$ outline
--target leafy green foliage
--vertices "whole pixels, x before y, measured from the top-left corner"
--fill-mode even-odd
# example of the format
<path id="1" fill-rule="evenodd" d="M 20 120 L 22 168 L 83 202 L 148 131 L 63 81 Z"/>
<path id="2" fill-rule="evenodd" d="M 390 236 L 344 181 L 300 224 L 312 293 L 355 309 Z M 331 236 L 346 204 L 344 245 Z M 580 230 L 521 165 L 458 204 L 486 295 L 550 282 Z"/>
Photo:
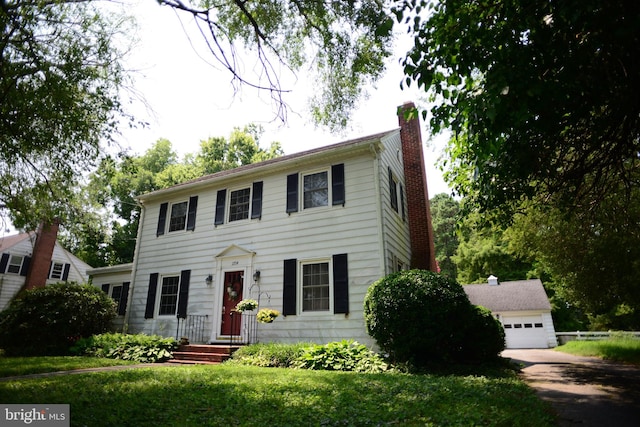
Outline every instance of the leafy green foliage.
<path id="1" fill-rule="evenodd" d="M 640 138 L 640 106 L 637 95 L 640 91 L 639 33 L 640 5 L 634 0 L 572 0 L 560 2 L 535 0 L 524 3 L 518 0 L 494 2 L 456 0 L 444 1 L 399 1 L 392 7 L 397 20 L 407 24 L 415 42 L 403 62 L 407 84 L 414 83 L 425 89 L 432 101 L 430 127 L 433 133 L 449 128 L 454 135 L 448 148 L 447 179 L 458 193 L 469 198 L 469 208 L 478 207 L 488 211 L 498 207 L 515 208 L 521 199 L 536 195 L 555 196 L 557 205 L 588 208 L 598 204 L 611 185 L 623 184 L 628 191 L 639 184 L 633 175 L 639 164 Z"/>
<path id="2" fill-rule="evenodd" d="M 233 75 L 233 84 L 243 84 L 267 91 L 277 107 L 277 115 L 283 122 L 286 118 L 286 103 L 283 96 L 287 89 L 281 86 L 282 71 L 311 73 L 311 80 L 317 83 L 309 103 L 311 111 L 317 123 L 333 129 L 343 129 L 348 122 L 349 113 L 354 109 L 367 84 L 375 81 L 383 75 L 385 61 L 390 55 L 393 23 L 382 4 L 376 0 L 366 0 L 355 2 L 348 0 L 331 1 L 265 0 L 257 2 L 221 2 L 202 0 L 193 3 L 173 0 L 161 0 L 160 3 L 185 12 L 196 19 L 214 59 Z M 244 46 L 256 59 L 255 76 L 242 73 L 243 68 L 237 61 L 235 53 L 239 46 Z"/>
<path id="3" fill-rule="evenodd" d="M 0 127 L 0 205 L 6 205 L 15 227 L 34 230 L 41 221 L 58 217 L 64 223 L 82 214 L 82 202 L 77 200 L 76 183 L 100 156 L 103 141 L 111 141 L 121 118 L 127 118 L 118 96 L 121 89 L 126 86 L 127 78 L 120 62 L 123 55 L 118 45 L 123 46 L 119 33 L 129 25 L 128 21 L 114 19 L 92 2 L 47 1 L 43 2 L 14 1 L 2 3 L 0 15 Z"/>
<path id="4" fill-rule="evenodd" d="M 370 286 L 365 297 L 364 314 L 367 331 L 372 336 L 383 351 L 388 353 L 393 363 L 405 363 L 417 367 L 424 367 L 434 363 L 444 363 L 460 361 L 483 361 L 497 358 L 498 352 L 504 348 L 503 340 L 499 349 L 492 345 L 485 352 L 474 346 L 470 341 L 479 339 L 478 334 L 485 335 L 486 343 L 496 343 L 501 341 L 496 335 L 496 323 L 487 321 L 486 314 L 475 308 L 469 301 L 462 287 L 452 279 L 428 271 L 418 270 L 411 270 L 391 274 L 379 280 Z"/>
<path id="5" fill-rule="evenodd" d="M 387 371 L 389 366 L 380 355 L 373 352 L 365 346 L 354 341 L 347 340 L 343 340 L 339 342 L 333 342 L 321 345 L 314 345 L 308 348 L 304 349 L 303 354 L 296 359 L 293 366 L 297 368 L 319 370 L 350 371 L 368 373 L 375 373 Z"/>
<path id="6" fill-rule="evenodd" d="M 116 309 L 114 301 L 98 288 L 88 285 L 80 285 L 73 283 L 58 283 L 41 288 L 25 291 L 17 298 L 12 301 L 9 307 L 0 314 L 0 348 L 4 349 L 8 355 L 56 355 L 67 354 L 70 346 L 78 339 L 107 331 L 116 315 Z"/>
<path id="7" fill-rule="evenodd" d="M 172 358 L 172 352 L 177 349 L 178 345 L 175 339 L 153 335 L 135 334 L 105 333 L 81 339 L 71 348 L 71 354 L 92 356 L 96 357 L 132 361 L 143 363 L 151 363 L 162 362 Z"/>
<path id="8" fill-rule="evenodd" d="M 248 365 L 263 367 L 275 367 L 288 368 L 293 366 L 294 361 L 298 359 L 303 353 L 305 349 L 314 345 L 311 343 L 298 343 L 294 344 L 276 343 L 259 343 L 241 347 L 233 353 L 233 357 L 224 363 Z"/>
<path id="9" fill-rule="evenodd" d="M 457 268 L 453 258 L 459 246 L 459 239 L 457 233 L 457 222 L 459 219 L 459 202 L 449 195 L 442 193 L 434 196 L 430 201 L 430 206 L 435 246 L 436 258 L 441 274 L 454 279 L 457 277 Z"/>

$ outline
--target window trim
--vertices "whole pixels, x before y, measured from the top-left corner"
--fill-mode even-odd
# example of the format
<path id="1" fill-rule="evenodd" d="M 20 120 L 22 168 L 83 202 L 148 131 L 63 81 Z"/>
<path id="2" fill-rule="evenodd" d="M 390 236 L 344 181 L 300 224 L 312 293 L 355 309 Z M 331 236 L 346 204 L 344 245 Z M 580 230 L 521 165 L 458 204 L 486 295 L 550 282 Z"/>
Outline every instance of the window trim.
<path id="1" fill-rule="evenodd" d="M 332 206 L 331 200 L 333 196 L 332 191 L 332 186 L 333 178 L 329 168 L 324 168 L 322 169 L 312 170 L 300 173 L 299 188 L 299 205 L 302 211 L 308 211 L 308 210 L 320 208 L 320 209 L 325 208 Z M 305 207 L 305 178 L 308 176 L 317 175 L 319 174 L 326 174 L 326 189 L 327 195 L 326 200 L 326 204 L 315 206 Z"/>
<path id="2" fill-rule="evenodd" d="M 307 259 L 298 261 L 298 300 L 299 314 L 304 315 L 317 315 L 334 314 L 334 292 L 333 285 L 334 281 L 333 276 L 333 265 L 331 257 L 327 258 Z M 319 265 L 321 264 L 327 264 L 327 275 L 328 281 L 326 285 L 329 291 L 328 298 L 328 308 L 325 310 L 304 310 L 304 266 L 309 265 Z"/>
<path id="3" fill-rule="evenodd" d="M 228 195 L 225 205 L 225 214 L 226 224 L 236 223 L 249 220 L 251 219 L 253 196 L 253 185 L 248 185 L 235 188 L 227 188 Z M 238 219 L 231 220 L 231 212 L 232 206 L 231 202 L 233 193 L 243 191 L 248 189 L 248 200 L 247 204 L 246 217 Z"/>
<path id="4" fill-rule="evenodd" d="M 175 317 L 177 313 L 179 300 L 181 282 L 180 279 L 180 273 L 166 273 L 168 274 L 163 274 L 158 277 L 158 286 L 156 298 L 155 309 L 155 315 L 159 318 Z M 175 301 L 173 302 L 174 308 L 173 313 L 167 314 L 161 314 L 161 304 L 163 292 L 164 280 L 171 278 L 177 278 L 177 286 L 175 296 Z"/>
<path id="5" fill-rule="evenodd" d="M 391 168 L 392 167 L 388 167 L 388 176 L 389 184 L 388 182 L 389 193 L 389 197 L 390 205 L 392 210 L 399 214 L 400 213 L 398 197 L 399 193 L 398 189 L 399 185 L 399 181 L 396 177 Z"/>
<path id="6" fill-rule="evenodd" d="M 166 233 L 170 233 L 183 232 L 187 230 L 188 215 L 189 209 L 189 199 L 185 200 L 182 200 L 169 203 L 167 212 L 167 216 Z M 184 226 L 181 228 L 172 230 L 171 227 L 173 209 L 175 205 L 185 204 L 184 217 Z"/>
<path id="7" fill-rule="evenodd" d="M 60 262 L 52 261 L 51 264 L 48 278 L 51 279 L 59 280 L 63 280 L 65 265 L 65 264 Z M 57 271 L 55 267 L 57 266 L 58 265 L 60 266 L 59 273 L 59 278 L 58 275 L 54 276 L 54 272 Z"/>
<path id="8" fill-rule="evenodd" d="M 25 258 L 25 256 L 19 255 L 9 254 L 9 257 L 7 262 L 6 271 L 7 274 L 11 274 L 20 275 L 21 273 Z M 12 263 L 13 258 L 20 258 L 20 263 L 18 266 L 18 271 L 14 272 L 10 270 L 12 266 L 16 266 L 17 265 Z"/>

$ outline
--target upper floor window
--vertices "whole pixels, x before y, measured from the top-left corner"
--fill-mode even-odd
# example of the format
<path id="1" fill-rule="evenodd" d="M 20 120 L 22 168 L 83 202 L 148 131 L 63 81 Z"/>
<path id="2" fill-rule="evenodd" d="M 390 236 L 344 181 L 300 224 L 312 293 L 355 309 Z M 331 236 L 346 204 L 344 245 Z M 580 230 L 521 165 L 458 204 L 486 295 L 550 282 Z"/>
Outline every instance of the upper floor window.
<path id="1" fill-rule="evenodd" d="M 246 219 L 248 219 L 249 215 L 250 203 L 250 198 L 251 188 L 245 188 L 240 190 L 231 191 L 230 195 L 229 218 L 229 222 Z"/>
<path id="2" fill-rule="evenodd" d="M 9 261 L 7 269 L 7 273 L 19 274 L 20 273 L 24 257 L 23 256 L 11 255 Z"/>
<path id="3" fill-rule="evenodd" d="M 329 197 L 328 174 L 326 171 L 307 175 L 304 175 L 303 180 L 303 208 L 305 209 L 323 206 L 328 206 Z"/>
<path id="4" fill-rule="evenodd" d="M 183 202 L 177 203 L 172 204 L 168 232 L 181 231 L 185 229 L 187 216 L 187 201 Z"/>
<path id="5" fill-rule="evenodd" d="M 287 196 L 286 213 L 298 212 L 301 200 L 303 209 L 308 209 L 317 207 L 328 206 L 331 200 L 331 205 L 344 205 L 345 201 L 345 185 L 344 164 L 332 165 L 329 170 L 303 174 L 301 179 L 298 173 L 287 175 Z"/>
<path id="6" fill-rule="evenodd" d="M 60 279 L 63 277 L 64 265 L 64 264 L 56 262 L 53 262 L 51 266 L 50 275 L 48 276 L 52 279 Z"/>
<path id="7" fill-rule="evenodd" d="M 390 167 L 388 169 L 389 190 L 390 200 L 390 204 L 393 210 L 401 214 L 403 220 L 407 219 L 406 218 L 405 204 L 404 189 L 401 183 L 397 180 Z"/>
<path id="8" fill-rule="evenodd" d="M 254 182 L 251 187 L 248 187 L 229 191 L 226 189 L 217 190 L 215 215 L 214 225 L 220 225 L 225 223 L 225 212 L 229 212 L 226 216 L 228 222 L 231 222 L 248 219 L 260 219 L 262 214 L 263 181 Z"/>
<path id="9" fill-rule="evenodd" d="M 169 211 L 169 202 L 161 203 L 160 207 L 156 235 L 159 236 L 165 234 L 165 231 L 172 232 L 186 230 L 195 230 L 196 215 L 198 199 L 198 196 L 192 196 L 186 201 L 175 202 L 171 204 L 171 208 Z M 167 216 L 169 216 L 168 221 L 168 227 L 167 224 Z"/>

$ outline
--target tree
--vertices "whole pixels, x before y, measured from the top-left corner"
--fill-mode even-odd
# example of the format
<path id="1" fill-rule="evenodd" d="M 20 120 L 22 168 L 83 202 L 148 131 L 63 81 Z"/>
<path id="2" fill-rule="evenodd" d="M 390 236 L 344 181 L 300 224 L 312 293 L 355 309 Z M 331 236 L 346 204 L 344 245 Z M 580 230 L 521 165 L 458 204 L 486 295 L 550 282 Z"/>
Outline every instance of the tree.
<path id="1" fill-rule="evenodd" d="M 64 222 L 83 210 L 74 201 L 77 180 L 83 173 L 91 168 L 100 155 L 101 141 L 110 139 L 117 126 L 118 119 L 126 116 L 117 95 L 127 79 L 120 63 L 123 54 L 114 45 L 117 34 L 124 26 L 124 21 L 117 22 L 97 10 L 90 2 L 74 2 L 17 0 L 0 2 L 0 204 L 7 207 L 13 224 L 19 228 L 34 230 L 41 221 L 58 217 Z"/>
<path id="2" fill-rule="evenodd" d="M 278 117 L 285 122 L 287 113 L 283 94 L 289 90 L 281 86 L 282 71 L 309 73 L 308 65 L 318 73 L 313 75 L 318 84 L 309 104 L 314 118 L 319 123 L 332 129 L 345 128 L 349 114 L 362 94 L 365 85 L 376 81 L 383 74 L 385 61 L 390 55 L 393 22 L 388 16 L 381 0 L 363 0 L 356 2 L 349 0 L 319 1 L 277 0 L 215 2 L 210 0 L 203 0 L 194 3 L 178 0 L 158 0 L 162 4 L 192 17 L 206 41 L 210 54 L 222 67 L 230 72 L 234 86 L 245 85 L 269 92 L 276 106 Z M 256 76 L 246 75 L 238 54 L 240 46 L 248 49 L 255 60 Z"/>
<path id="3" fill-rule="evenodd" d="M 459 217 L 459 203 L 452 197 L 445 193 L 441 193 L 434 196 L 430 201 L 430 205 L 434 237 L 436 256 L 436 260 L 440 269 L 440 273 L 453 279 L 457 278 L 457 271 L 456 266 L 452 258 L 458 249 L 459 241 L 457 233 L 457 225 Z"/>
<path id="4" fill-rule="evenodd" d="M 429 113 L 433 133 L 448 128 L 454 133 L 448 148 L 447 178 L 457 192 L 468 199 L 469 205 L 488 211 L 500 207 L 507 211 L 518 206 L 520 200 L 538 195 L 553 197 L 557 206 L 590 209 L 602 201 L 610 186 L 623 186 L 628 193 L 639 184 L 634 173 L 640 166 L 640 60 L 640 3 L 634 0 L 572 0 L 557 2 L 546 0 L 489 2 L 477 0 L 407 0 L 396 2 L 393 10 L 398 20 L 408 23 L 415 42 L 403 63 L 408 85 L 414 82 L 426 90 L 434 103 Z"/>

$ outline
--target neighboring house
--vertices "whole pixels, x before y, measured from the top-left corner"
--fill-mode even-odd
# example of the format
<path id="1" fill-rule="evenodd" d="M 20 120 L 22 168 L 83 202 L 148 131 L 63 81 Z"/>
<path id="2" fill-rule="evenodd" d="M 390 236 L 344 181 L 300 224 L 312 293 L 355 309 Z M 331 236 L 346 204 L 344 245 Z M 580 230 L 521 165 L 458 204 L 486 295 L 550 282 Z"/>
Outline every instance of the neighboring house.
<path id="1" fill-rule="evenodd" d="M 224 171 L 137 197 L 142 209 L 124 322 L 126 331 L 188 338 L 193 342 L 209 343 L 271 341 L 289 342 L 310 341 L 321 343 L 343 339 L 353 339 L 369 344 L 374 343 L 366 332 L 363 316 L 363 303 L 368 287 L 375 281 L 389 273 L 408 268 L 436 269 L 420 127 L 418 118 L 407 121 L 400 115 L 400 128 L 365 137 Z M 282 314 L 271 324 L 255 324 L 255 315 L 239 315 L 233 311 L 238 301 L 249 298 L 258 300 L 261 308 L 278 309 Z M 108 270 L 95 284 L 125 284 L 126 276 L 110 277 Z"/>
<path id="2" fill-rule="evenodd" d="M 113 323 L 114 328 L 121 330 L 124 329 L 124 316 L 127 308 L 132 269 L 133 263 L 91 269 L 87 271 L 93 285 L 99 287 L 108 295 L 113 298 L 117 305 L 117 317 Z"/>
<path id="3" fill-rule="evenodd" d="M 87 271 L 91 267 L 63 248 L 55 239 L 57 232 L 57 226 L 54 234 L 44 236 L 46 241 L 47 237 L 51 240 L 44 254 L 39 255 L 36 242 L 39 236 L 45 235 L 40 230 L 36 233 L 23 233 L 0 238 L 0 310 L 4 310 L 15 295 L 23 288 L 42 286 L 63 281 L 73 281 L 81 283 L 86 283 L 88 279 Z M 41 282 L 32 286 L 28 284 L 29 279 Z"/>
<path id="4" fill-rule="evenodd" d="M 496 277 L 490 276 L 487 284 L 476 284 L 463 286 L 471 303 L 488 308 L 496 318 L 500 320 L 504 328 L 506 337 L 506 348 L 550 348 L 558 345 L 551 313 L 551 306 L 541 281 L 537 279 L 503 282 L 499 282 Z"/>

